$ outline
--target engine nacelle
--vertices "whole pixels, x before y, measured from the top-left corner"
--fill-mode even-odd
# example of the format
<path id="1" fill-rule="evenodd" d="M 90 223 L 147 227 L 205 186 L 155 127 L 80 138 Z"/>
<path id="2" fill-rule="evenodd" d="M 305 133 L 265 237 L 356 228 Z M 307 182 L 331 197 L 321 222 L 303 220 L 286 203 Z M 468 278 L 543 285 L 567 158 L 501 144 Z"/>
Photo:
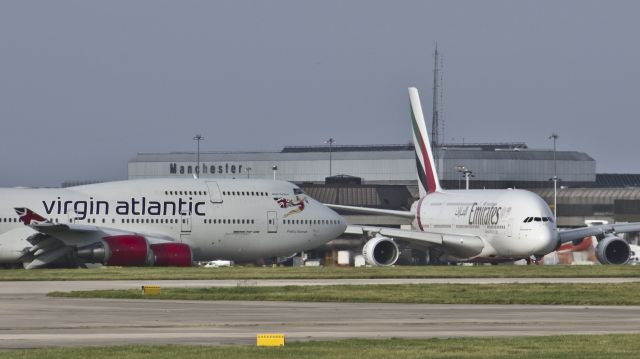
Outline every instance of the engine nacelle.
<path id="1" fill-rule="evenodd" d="M 105 237 L 102 241 L 91 246 L 78 249 L 78 257 L 93 263 L 99 262 L 111 266 L 141 266 L 149 263 L 149 258 L 150 250 L 148 242 L 144 237 L 136 235 L 120 235 L 116 236 Z"/>
<path id="2" fill-rule="evenodd" d="M 101 263 L 112 266 L 142 266 L 146 265 L 161 266 L 169 266 L 182 267 L 191 266 L 193 257 L 191 249 L 187 244 L 170 242 L 153 244 L 149 245 L 148 241 L 143 236 L 135 235 L 119 235 L 117 236 L 105 237 L 101 242 L 85 247 L 78 249 L 78 257 L 83 259 L 88 262 L 97 263 Z"/>
<path id="3" fill-rule="evenodd" d="M 133 235 L 121 235 L 119 236 L 106 237 L 103 239 L 107 246 L 109 255 L 106 259 L 105 264 L 111 266 L 136 266 L 143 265 L 148 261 L 149 249 L 148 243 L 144 237 Z"/>
<path id="4" fill-rule="evenodd" d="M 187 244 L 179 243 L 159 243 L 150 245 L 154 257 L 153 266 L 159 266 L 188 267 L 192 265 L 192 253 L 191 249 Z"/>
<path id="5" fill-rule="evenodd" d="M 394 264 L 397 260 L 399 256 L 399 250 L 397 244 L 390 238 L 379 236 L 375 236 L 375 237 L 367 241 L 363 248 L 363 255 L 367 264 L 378 266 L 389 266 Z"/>
<path id="6" fill-rule="evenodd" d="M 613 235 L 608 235 L 597 243 L 595 254 L 601 264 L 623 264 L 627 263 L 630 257 L 631 250 L 629 245 L 625 240 Z"/>

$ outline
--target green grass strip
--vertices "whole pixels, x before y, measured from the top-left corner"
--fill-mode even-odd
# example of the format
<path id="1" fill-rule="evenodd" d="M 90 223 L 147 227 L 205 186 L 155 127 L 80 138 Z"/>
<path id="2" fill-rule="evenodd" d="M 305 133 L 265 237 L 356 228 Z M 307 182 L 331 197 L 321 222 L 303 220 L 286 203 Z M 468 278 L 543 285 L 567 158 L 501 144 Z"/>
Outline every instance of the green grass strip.
<path id="1" fill-rule="evenodd" d="M 0 270 L 0 281 L 83 280 L 164 280 L 251 279 L 308 279 L 407 278 L 525 278 L 538 277 L 547 278 L 592 277 L 596 278 L 611 277 L 640 277 L 640 266 L 605 266 L 601 265 L 587 266 L 525 266 L 500 265 L 496 266 L 412 266 L 343 268 L 339 267 L 256 267 L 194 268 L 131 267 L 127 268 L 111 267 L 88 269 L 72 269 Z"/>
<path id="2" fill-rule="evenodd" d="M 530 337 L 428 339 L 418 340 L 393 339 L 385 340 L 353 340 L 318 342 L 305 342 L 287 343 L 285 347 L 271 348 L 260 348 L 253 346 L 196 346 L 164 345 L 158 346 L 136 345 L 108 347 L 89 347 L 19 350 L 0 353 L 0 358 L 19 358 L 104 359 L 118 358 L 127 359 L 152 358 L 157 359 L 192 358 L 232 358 L 236 359 L 253 358 L 293 358 L 302 359 L 335 358 L 339 359 L 364 358 L 481 358 L 517 358 L 521 359 L 536 358 L 554 359 L 625 358 L 637 358 L 640 351 L 640 334 L 618 334 L 616 335 L 581 335 Z"/>
<path id="3" fill-rule="evenodd" d="M 50 296 L 59 297 L 141 299 L 202 300 L 288 301 L 329 302 L 417 303 L 434 304 L 515 304 L 572 305 L 640 305 L 640 283 L 600 284 L 570 284 L 411 284 L 389 285 L 345 285 L 311 286 L 198 288 L 162 288 L 161 294 L 144 296 L 140 290 L 115 290 L 56 292 L 49 293 Z"/>

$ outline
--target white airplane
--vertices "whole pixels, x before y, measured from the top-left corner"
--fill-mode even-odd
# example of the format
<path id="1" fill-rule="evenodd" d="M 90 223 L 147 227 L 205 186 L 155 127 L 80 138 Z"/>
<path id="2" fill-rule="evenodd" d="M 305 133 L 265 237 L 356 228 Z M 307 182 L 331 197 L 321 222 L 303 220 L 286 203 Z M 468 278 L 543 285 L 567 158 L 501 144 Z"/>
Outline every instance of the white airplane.
<path id="1" fill-rule="evenodd" d="M 222 259 L 238 261 L 286 255 L 318 247 L 342 234 L 346 227 L 343 218 L 329 208 L 309 197 L 296 185 L 283 181 L 248 179 L 144 179 L 86 185 L 61 189 L 0 189 L 0 264 L 10 265 L 23 264 L 27 269 L 58 265 L 82 265 L 86 263 L 101 263 L 107 265 L 130 266 L 152 265 L 159 266 L 190 266 L 192 262 Z"/>
<path id="2" fill-rule="evenodd" d="M 443 190 L 440 186 L 417 89 L 409 88 L 410 105 L 414 144 L 416 152 L 420 199 L 412 204 L 411 211 L 399 211 L 328 204 L 331 208 L 362 213 L 398 216 L 412 219 L 412 230 L 370 226 L 348 226 L 346 233 L 365 237 L 367 241 L 363 249 L 363 254 L 370 265 L 393 265 L 398 258 L 399 252 L 395 239 L 406 243 L 413 247 L 439 248 L 447 260 L 495 262 L 522 259 L 540 258 L 566 242 L 579 241 L 588 236 L 596 236 L 599 240 L 596 250 L 597 257 L 602 264 L 623 264 L 629 260 L 630 248 L 626 241 L 615 235 L 619 233 L 640 231 L 640 223 L 610 224 L 561 231 L 557 230 L 553 214 L 548 205 L 536 194 L 523 190 Z"/>

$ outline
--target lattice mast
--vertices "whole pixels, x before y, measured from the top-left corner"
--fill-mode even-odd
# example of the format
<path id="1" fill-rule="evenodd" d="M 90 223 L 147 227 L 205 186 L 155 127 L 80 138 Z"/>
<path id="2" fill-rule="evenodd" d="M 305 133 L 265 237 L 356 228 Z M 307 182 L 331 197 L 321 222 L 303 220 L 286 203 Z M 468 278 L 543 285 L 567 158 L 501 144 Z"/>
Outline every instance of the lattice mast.
<path id="1" fill-rule="evenodd" d="M 433 103 L 432 115 L 431 136 L 432 150 L 435 155 L 439 152 L 437 150 L 441 144 L 440 137 L 441 139 L 440 129 L 442 125 L 440 117 L 440 106 L 439 101 L 442 100 L 442 93 L 440 87 L 441 76 L 440 71 L 441 60 L 436 43 L 434 54 L 433 86 L 433 98 L 432 105 Z"/>

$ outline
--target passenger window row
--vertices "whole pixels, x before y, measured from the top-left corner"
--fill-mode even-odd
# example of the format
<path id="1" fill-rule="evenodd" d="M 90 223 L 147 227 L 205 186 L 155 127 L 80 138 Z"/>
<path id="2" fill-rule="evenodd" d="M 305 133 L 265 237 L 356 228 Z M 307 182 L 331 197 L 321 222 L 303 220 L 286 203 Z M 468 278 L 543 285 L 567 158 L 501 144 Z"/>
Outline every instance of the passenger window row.
<path id="1" fill-rule="evenodd" d="M 223 196 L 268 196 L 267 192 L 247 191 L 222 191 Z"/>
<path id="2" fill-rule="evenodd" d="M 18 222 L 18 218 L 2 218 L 2 221 L 0 221 L 5 223 L 9 222 L 12 223 L 16 223 Z"/>
<path id="3" fill-rule="evenodd" d="M 165 195 L 207 195 L 207 192 L 205 191 L 165 191 Z"/>
<path id="4" fill-rule="evenodd" d="M 297 219 L 295 220 L 283 219 L 282 223 L 285 224 L 339 224 L 339 220 L 305 220 Z"/>
<path id="5" fill-rule="evenodd" d="M 205 219 L 204 222 L 206 224 L 255 224 L 255 220 L 253 219 Z"/>
<path id="6" fill-rule="evenodd" d="M 167 218 L 169 219 L 161 218 L 123 218 L 122 220 L 121 218 L 121 223 L 150 223 L 171 224 L 175 224 L 179 223 L 179 219 Z M 183 219 L 183 223 L 186 223 L 186 219 Z"/>
<path id="7" fill-rule="evenodd" d="M 179 219 L 165 218 L 121 218 L 120 223 L 127 224 L 141 223 L 145 223 L 154 224 L 152 223 L 164 224 L 179 223 Z M 97 223 L 97 220 L 96 218 L 74 219 L 73 218 L 68 222 L 73 223 Z M 59 218 L 50 218 L 47 220 L 51 223 L 60 223 Z M 98 222 L 99 223 L 106 224 L 108 219 L 102 217 Z M 116 223 L 116 219 L 112 218 L 110 223 L 115 224 Z M 186 223 L 187 219 L 182 219 L 183 223 Z"/>
<path id="8" fill-rule="evenodd" d="M 165 218 L 121 218 L 120 222 L 124 224 L 145 223 L 153 224 L 155 223 L 160 224 L 164 224 L 179 223 L 179 219 Z M 82 220 L 78 219 L 74 219 L 71 223 L 75 222 L 96 223 L 96 218 L 88 218 Z M 117 219 L 111 218 L 111 223 L 115 224 Z M 106 223 L 106 219 L 102 218 L 100 223 Z M 58 219 L 56 217 L 55 222 L 58 223 Z M 186 219 L 183 219 L 183 222 L 186 223 Z M 49 220 L 52 222 L 54 220 Z"/>

